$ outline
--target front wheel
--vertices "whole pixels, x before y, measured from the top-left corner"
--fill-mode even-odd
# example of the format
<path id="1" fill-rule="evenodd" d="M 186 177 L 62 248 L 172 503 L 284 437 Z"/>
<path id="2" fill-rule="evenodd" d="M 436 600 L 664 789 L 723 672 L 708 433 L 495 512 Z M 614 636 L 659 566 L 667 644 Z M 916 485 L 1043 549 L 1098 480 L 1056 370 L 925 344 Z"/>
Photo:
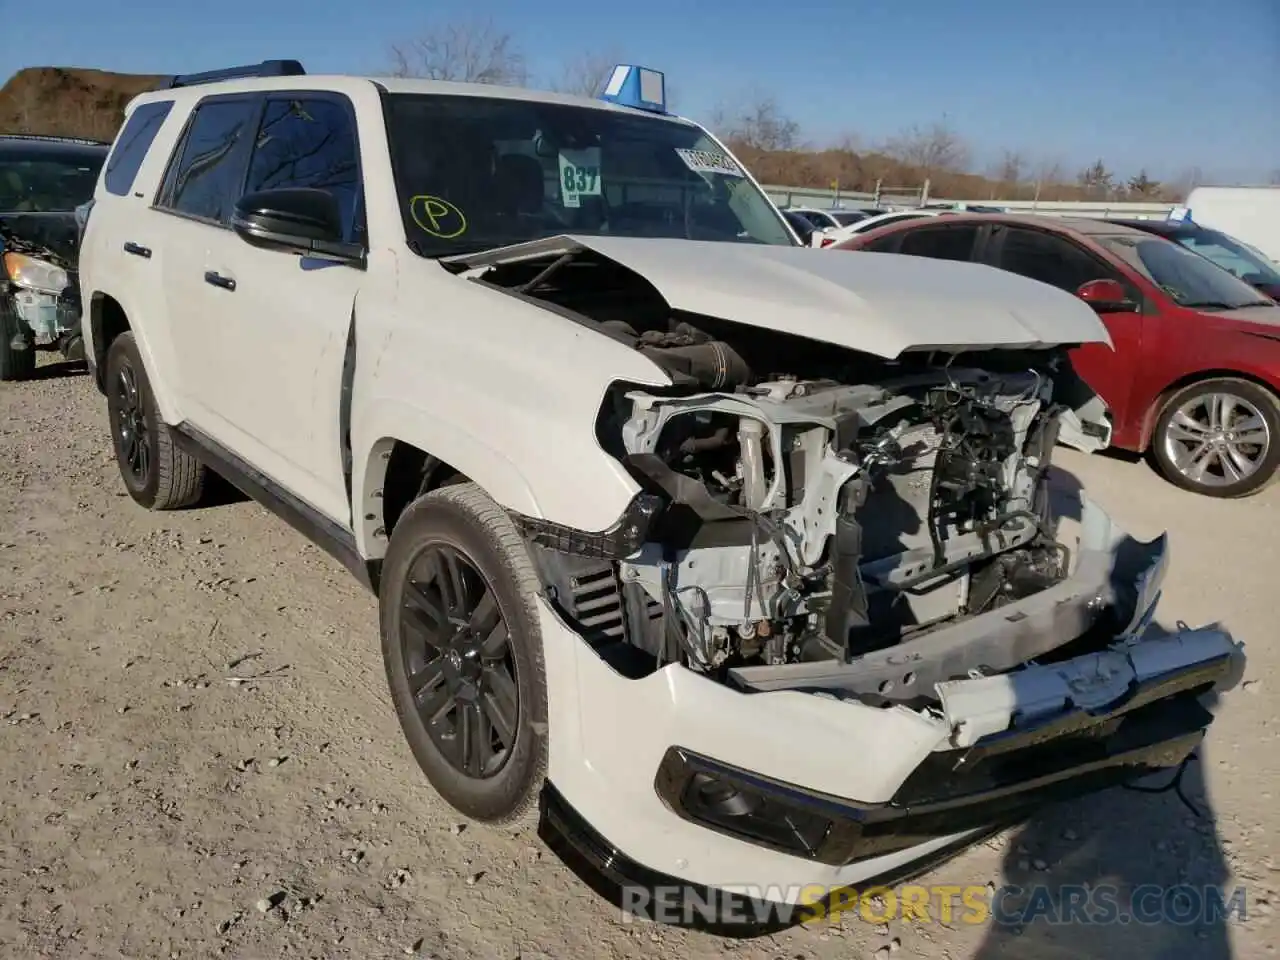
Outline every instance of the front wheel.
<path id="1" fill-rule="evenodd" d="M 391 696 L 406 739 L 428 781 L 452 807 L 475 820 L 496 823 L 511 821 L 523 815 L 537 799 L 544 780 L 548 754 L 547 703 L 542 644 L 535 598 L 539 584 L 523 541 L 508 515 L 475 484 L 463 483 L 442 487 L 417 499 L 396 522 L 380 579 L 380 615 L 383 657 Z"/>
<path id="2" fill-rule="evenodd" d="M 1156 422 L 1151 451 L 1158 468 L 1175 486 L 1217 498 L 1238 498 L 1258 493 L 1273 479 L 1280 464 L 1280 402 L 1273 393 L 1250 381 L 1232 378 L 1220 378 L 1187 385 L 1169 397 Z"/>

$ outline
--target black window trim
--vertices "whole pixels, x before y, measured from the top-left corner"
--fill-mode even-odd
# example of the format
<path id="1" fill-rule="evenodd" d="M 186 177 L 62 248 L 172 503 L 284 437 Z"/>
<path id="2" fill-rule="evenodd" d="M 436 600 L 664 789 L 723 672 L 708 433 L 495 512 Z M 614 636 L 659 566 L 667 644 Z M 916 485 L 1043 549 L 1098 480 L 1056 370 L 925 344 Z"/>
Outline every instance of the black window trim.
<path id="1" fill-rule="evenodd" d="M 296 100 L 329 101 L 337 104 L 347 116 L 355 143 L 356 174 L 358 183 L 354 226 L 358 229 L 355 242 L 367 252 L 371 249 L 368 232 L 365 183 L 362 155 L 362 145 L 356 111 L 353 103 L 347 94 L 328 90 L 271 90 L 264 92 L 263 101 L 257 113 L 254 129 L 255 139 L 269 102 L 284 100 Z M 251 166 L 251 155 L 245 164 L 239 190 L 243 196 Z"/>
<path id="2" fill-rule="evenodd" d="M 200 224 L 231 231 L 231 224 L 177 210 L 170 206 L 170 175 L 181 160 L 198 109 L 207 103 L 246 101 L 254 101 L 250 113 L 251 135 L 239 149 L 239 155 L 235 160 L 240 166 L 238 195 L 243 195 L 250 171 L 253 149 L 269 101 L 301 99 L 314 100 L 327 100 L 338 103 L 348 117 L 356 143 L 356 159 L 359 188 L 357 203 L 359 234 L 358 244 L 368 251 L 371 247 L 368 235 L 366 204 L 360 134 L 354 105 L 348 95 L 336 91 L 299 89 L 208 95 L 194 102 L 187 112 L 182 129 L 173 147 L 162 177 L 151 202 L 151 209 Z"/>
<path id="3" fill-rule="evenodd" d="M 103 164 L 101 173 L 103 189 L 113 196 L 127 197 L 132 193 L 139 173 L 155 145 L 155 141 L 177 105 L 175 99 L 168 98 L 149 101 L 136 107 L 122 127 L 118 138 L 110 147 Z M 131 176 L 128 184 L 122 192 L 114 191 L 107 183 L 107 179 L 117 167 L 125 145 L 123 139 L 129 125 L 142 111 L 162 106 L 159 125 L 150 140 Z M 136 196 L 144 196 L 140 192 Z"/>
<path id="4" fill-rule="evenodd" d="M 893 225 L 896 229 L 900 224 L 911 224 L 897 229 L 887 238 L 889 242 L 887 246 L 879 250 L 868 251 L 899 254 L 902 243 L 907 236 L 932 230 L 940 232 L 965 228 L 974 228 L 975 235 L 967 260 L 954 262 L 983 262 L 991 232 L 991 224 L 966 221 L 956 221 L 946 217 L 933 217 L 925 215 L 911 218 L 905 218 Z"/>
<path id="5" fill-rule="evenodd" d="M 183 156 L 196 115 L 202 106 L 213 103 L 247 101 L 251 103 L 250 118 L 251 135 L 237 149 L 233 162 L 240 164 L 240 184 L 242 190 L 248 171 L 250 149 L 261 121 L 265 97 L 260 90 L 246 93 L 216 94 L 203 97 L 194 102 L 187 112 L 181 132 L 175 143 L 151 204 L 152 210 L 195 223 L 224 230 L 231 230 L 230 224 L 211 218 L 193 214 L 173 208 L 171 194 L 173 184 L 170 178 Z"/>
<path id="6" fill-rule="evenodd" d="M 1130 299 L 1139 305 L 1139 311 L 1144 314 L 1157 313 L 1158 309 L 1144 294 L 1141 288 L 1133 282 L 1124 269 L 1120 269 L 1117 265 L 1068 234 L 1039 224 L 1007 223 L 1002 222 L 991 225 L 991 235 L 984 263 L 998 269 L 1006 269 L 1001 266 L 1004 244 L 1010 230 L 1021 230 L 1046 236 L 1069 245 L 1094 263 L 1102 271 L 1098 279 L 1113 279 L 1121 283 Z"/>

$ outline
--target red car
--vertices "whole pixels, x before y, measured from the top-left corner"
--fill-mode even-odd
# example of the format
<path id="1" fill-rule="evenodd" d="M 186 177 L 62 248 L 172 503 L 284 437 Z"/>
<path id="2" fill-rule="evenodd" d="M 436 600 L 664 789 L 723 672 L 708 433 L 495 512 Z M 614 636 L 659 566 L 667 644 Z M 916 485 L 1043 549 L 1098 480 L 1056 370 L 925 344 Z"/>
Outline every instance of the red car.
<path id="1" fill-rule="evenodd" d="M 973 261 L 1008 270 L 1076 294 L 1101 314 L 1116 348 L 1088 343 L 1071 353 L 1076 370 L 1111 409 L 1114 447 L 1151 455 L 1160 470 L 1173 484 L 1214 497 L 1241 497 L 1262 490 L 1280 465 L 1280 305 L 1212 262 L 1167 239 L 1105 220 L 973 213 L 886 225 L 829 247 L 827 251 L 863 251 Z"/>

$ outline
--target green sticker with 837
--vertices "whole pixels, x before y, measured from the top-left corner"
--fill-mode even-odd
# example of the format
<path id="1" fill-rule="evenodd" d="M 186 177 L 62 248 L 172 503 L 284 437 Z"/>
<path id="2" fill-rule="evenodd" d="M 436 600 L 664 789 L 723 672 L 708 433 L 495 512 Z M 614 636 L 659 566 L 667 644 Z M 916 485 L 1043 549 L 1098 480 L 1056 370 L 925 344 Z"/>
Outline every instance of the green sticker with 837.
<path id="1" fill-rule="evenodd" d="M 580 198 L 586 196 L 600 196 L 602 192 L 600 173 L 600 147 L 590 147 L 579 150 L 562 150 L 559 154 L 560 183 L 563 203 L 564 207 L 575 208 L 580 206 Z"/>

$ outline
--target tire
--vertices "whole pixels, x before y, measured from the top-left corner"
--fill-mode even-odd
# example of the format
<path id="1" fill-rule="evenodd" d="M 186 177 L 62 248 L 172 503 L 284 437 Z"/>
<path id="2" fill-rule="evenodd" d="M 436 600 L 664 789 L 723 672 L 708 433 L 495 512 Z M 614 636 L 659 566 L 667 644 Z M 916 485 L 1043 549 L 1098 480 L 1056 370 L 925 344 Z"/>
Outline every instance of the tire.
<path id="1" fill-rule="evenodd" d="M 8 382 L 26 380 L 33 376 L 36 366 L 36 355 L 32 344 L 29 340 L 25 349 L 15 349 L 12 342 L 22 331 L 22 324 L 13 306 L 5 295 L 0 292 L 0 381 Z"/>
<path id="2" fill-rule="evenodd" d="M 135 503 L 152 510 L 171 510 L 193 505 L 201 499 L 208 472 L 204 465 L 176 446 L 170 428 L 162 420 L 132 332 L 126 331 L 113 341 L 107 353 L 105 378 L 108 413 L 113 447 L 124 485 Z"/>
<path id="3" fill-rule="evenodd" d="M 1170 396 L 1157 419 L 1150 447 L 1157 468 L 1170 482 L 1186 490 L 1217 498 L 1239 498 L 1259 493 L 1275 478 L 1280 461 L 1280 400 L 1266 388 L 1247 380 L 1225 377 L 1190 384 Z M 1241 442 L 1245 438 L 1256 440 L 1252 443 Z"/>
<path id="4" fill-rule="evenodd" d="M 522 818 L 538 798 L 545 778 L 548 754 L 547 701 L 542 642 L 536 605 L 538 581 L 524 543 L 508 515 L 472 482 L 439 488 L 415 500 L 396 522 L 380 579 L 380 619 L 383 655 L 390 692 L 404 734 L 420 768 L 439 795 L 463 815 L 481 822 L 503 823 Z M 453 625 L 465 621 L 479 628 L 472 637 L 447 622 L 441 614 L 453 596 L 464 598 L 453 606 Z M 446 593 L 439 589 L 451 562 L 460 573 Z M 484 745 L 466 754 L 461 729 L 471 730 L 471 745 Z"/>

